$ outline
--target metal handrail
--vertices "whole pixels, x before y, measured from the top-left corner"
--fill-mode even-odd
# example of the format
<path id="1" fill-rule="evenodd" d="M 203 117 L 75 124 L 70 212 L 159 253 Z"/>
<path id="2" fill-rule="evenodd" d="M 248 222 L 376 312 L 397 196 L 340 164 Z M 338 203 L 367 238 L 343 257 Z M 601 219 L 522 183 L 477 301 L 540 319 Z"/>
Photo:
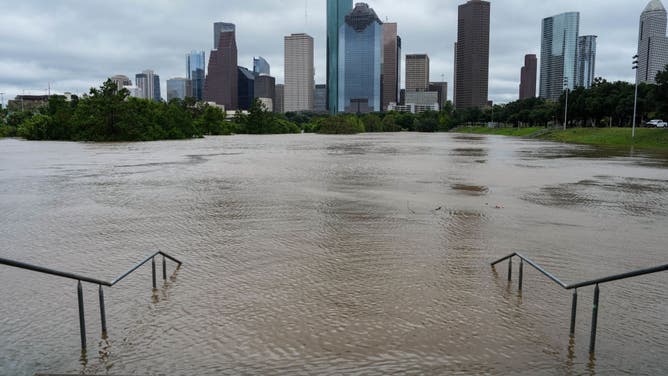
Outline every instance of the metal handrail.
<path id="1" fill-rule="evenodd" d="M 571 284 L 566 284 L 557 277 L 547 271 L 532 260 L 521 254 L 516 252 L 497 260 L 490 264 L 494 270 L 496 265 L 504 261 L 508 260 L 508 282 L 512 281 L 512 259 L 517 256 L 520 260 L 519 273 L 519 290 L 522 291 L 523 287 L 523 266 L 525 262 L 544 275 L 561 287 L 566 290 L 574 290 L 572 301 L 571 318 L 570 335 L 574 336 L 575 330 L 577 307 L 577 289 L 590 286 L 595 286 L 590 344 L 590 353 L 593 357 L 595 351 L 596 337 L 600 290 L 599 285 L 607 283 L 665 271 L 668 271 L 668 264 L 610 276 L 583 282 Z"/>
<path id="2" fill-rule="evenodd" d="M 104 295 L 102 286 L 112 287 L 124 279 L 149 261 L 152 261 L 152 281 L 153 289 L 156 289 L 156 274 L 155 257 L 161 255 L 163 258 L 162 268 L 163 280 L 167 280 L 166 263 L 166 259 L 171 260 L 177 264 L 177 271 L 181 266 L 183 262 L 161 251 L 159 251 L 147 257 L 119 276 L 110 282 L 103 281 L 98 279 L 83 276 L 68 272 L 64 272 L 44 267 L 3 258 L 0 257 L 0 265 L 5 265 L 9 266 L 74 280 L 78 280 L 77 291 L 79 310 L 80 331 L 82 350 L 85 351 L 86 347 L 85 324 L 84 316 L 83 293 L 81 282 L 91 283 L 99 286 L 99 296 L 102 333 L 103 338 L 107 336 L 106 317 L 104 301 Z"/>

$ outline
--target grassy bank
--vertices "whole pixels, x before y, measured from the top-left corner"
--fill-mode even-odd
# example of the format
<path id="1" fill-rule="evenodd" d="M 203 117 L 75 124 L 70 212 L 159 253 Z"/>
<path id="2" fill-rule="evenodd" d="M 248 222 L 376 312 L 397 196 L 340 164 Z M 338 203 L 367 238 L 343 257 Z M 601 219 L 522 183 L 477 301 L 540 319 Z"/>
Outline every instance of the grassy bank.
<path id="1" fill-rule="evenodd" d="M 541 128 L 510 128 L 492 129 L 481 127 L 476 128 L 457 128 L 453 132 L 476 134 L 482 134 L 516 136 L 533 138 L 559 142 L 609 146 L 632 146 L 645 148 L 664 149 L 668 149 L 668 129 L 652 129 L 642 128 L 636 129 L 636 138 L 632 139 L 632 130 L 629 128 L 575 128 L 566 130 Z"/>

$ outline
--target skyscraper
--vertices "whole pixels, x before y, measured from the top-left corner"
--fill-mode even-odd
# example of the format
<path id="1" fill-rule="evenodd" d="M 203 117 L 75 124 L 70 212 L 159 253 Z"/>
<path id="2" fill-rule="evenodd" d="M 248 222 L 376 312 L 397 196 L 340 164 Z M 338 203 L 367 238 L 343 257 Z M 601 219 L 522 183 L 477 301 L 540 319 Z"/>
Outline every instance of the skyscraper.
<path id="1" fill-rule="evenodd" d="M 578 37 L 577 51 L 576 82 L 576 87 L 590 88 L 593 83 L 595 76 L 596 46 L 596 42 L 597 36 L 591 35 Z"/>
<path id="2" fill-rule="evenodd" d="M 230 23 L 220 22 L 216 22 L 218 23 L 214 23 L 214 33 L 213 37 L 214 45 L 213 49 L 218 51 L 220 44 L 220 37 L 221 33 L 226 32 L 234 32 L 236 31 L 236 27 L 234 24 Z"/>
<path id="3" fill-rule="evenodd" d="M 427 54 L 410 54 L 406 56 L 406 88 L 407 92 L 414 91 L 429 91 L 430 61 Z"/>
<path id="4" fill-rule="evenodd" d="M 139 74 L 136 74 L 135 79 L 136 85 L 138 89 L 138 97 L 144 99 L 148 99 L 153 100 L 159 102 L 161 101 L 160 80 L 159 75 L 157 75 L 151 70 L 146 70 Z"/>
<path id="5" fill-rule="evenodd" d="M 127 86 L 132 86 L 132 81 L 127 76 L 123 75 L 115 75 L 110 78 L 110 79 L 118 88 L 118 90 L 120 90 Z"/>
<path id="6" fill-rule="evenodd" d="M 255 75 L 251 71 L 244 67 L 238 67 L 238 109 L 243 110 L 249 110 L 255 98 L 254 87 L 255 89 Z"/>
<path id="7" fill-rule="evenodd" d="M 536 97 L 537 71 L 537 58 L 535 54 L 525 54 L 525 60 L 524 65 L 521 69 L 521 79 L 519 91 L 519 99 L 522 100 Z"/>
<path id="8" fill-rule="evenodd" d="M 651 0 L 642 13 L 640 19 L 639 41 L 638 48 L 638 61 L 637 80 L 641 83 L 655 83 L 657 73 L 666 69 L 666 65 L 668 65 L 668 39 L 666 36 L 667 22 L 668 22 L 666 10 L 660 0 Z"/>
<path id="9" fill-rule="evenodd" d="M 447 102 L 448 94 L 448 82 L 431 82 L 429 85 L 429 91 L 438 93 L 438 103 L 440 108 L 444 108 Z"/>
<path id="10" fill-rule="evenodd" d="M 382 78 L 381 82 L 382 88 L 382 110 L 387 110 L 389 103 L 398 103 L 400 85 L 401 63 L 401 40 L 397 33 L 397 23 L 383 23 L 383 59 Z"/>
<path id="11" fill-rule="evenodd" d="M 327 95 L 327 86 L 324 84 L 318 84 L 315 86 L 314 107 L 314 111 L 321 113 L 327 112 L 327 101 L 326 103 Z"/>
<path id="12" fill-rule="evenodd" d="M 284 113 L 284 91 L 285 87 L 284 84 L 276 84 L 275 89 L 275 90 L 274 111 L 276 113 Z"/>
<path id="13" fill-rule="evenodd" d="M 579 22 L 580 16 L 578 12 L 568 12 L 543 19 L 542 24 L 540 88 L 539 94 L 541 98 L 557 101 L 566 87 L 574 89 L 577 76 L 577 43 L 579 32 Z"/>
<path id="14" fill-rule="evenodd" d="M 205 51 L 191 51 L 186 57 L 186 78 L 191 81 L 192 89 L 191 96 L 199 101 L 203 101 L 203 90 L 206 71 L 205 66 Z"/>
<path id="15" fill-rule="evenodd" d="M 355 7 L 345 18 L 345 22 L 339 33 L 339 87 L 338 112 L 350 112 L 354 113 L 377 112 L 381 111 L 381 71 L 383 55 L 383 30 L 382 23 L 375 12 L 365 3 L 357 3 Z"/>
<path id="16" fill-rule="evenodd" d="M 290 112 L 309 111 L 313 110 L 315 83 L 314 56 L 314 42 L 312 37 L 303 33 L 298 34 L 293 34 L 284 38 L 285 60 L 285 77 L 284 108 L 285 112 Z"/>
<path id="17" fill-rule="evenodd" d="M 179 99 L 183 100 L 187 97 L 192 97 L 192 91 L 191 80 L 184 78 L 173 78 L 167 80 L 167 101 L 174 99 Z"/>
<path id="18" fill-rule="evenodd" d="M 276 90 L 275 89 L 276 86 L 274 77 L 264 74 L 255 74 L 254 87 L 254 97 L 261 100 L 265 105 L 270 102 L 271 106 L 267 106 L 267 110 L 273 111 L 275 107 Z"/>
<path id="19" fill-rule="evenodd" d="M 263 74 L 270 75 L 270 64 L 264 58 L 260 56 L 261 57 L 254 57 L 253 62 L 253 71 L 256 75 Z"/>
<path id="20" fill-rule="evenodd" d="M 353 0 L 327 0 L 327 84 L 327 102 L 330 113 L 334 113 L 338 110 L 339 70 L 339 33 L 345 21 L 345 17 L 353 7 Z"/>
<path id="21" fill-rule="evenodd" d="M 203 96 L 205 101 L 211 102 L 225 106 L 225 110 L 236 110 L 238 107 L 238 75 L 236 35 L 235 29 L 233 24 L 223 23 L 214 23 L 214 35 L 219 37 L 215 45 L 217 48 L 211 51 L 208 67 L 208 74 L 205 80 Z"/>
<path id="22" fill-rule="evenodd" d="M 457 42 L 455 46 L 455 77 L 454 81 L 455 87 L 455 107 L 461 109 L 475 107 L 484 107 L 488 105 L 489 56 L 490 14 L 490 5 L 489 1 L 470 0 L 458 7 L 458 25 Z"/>

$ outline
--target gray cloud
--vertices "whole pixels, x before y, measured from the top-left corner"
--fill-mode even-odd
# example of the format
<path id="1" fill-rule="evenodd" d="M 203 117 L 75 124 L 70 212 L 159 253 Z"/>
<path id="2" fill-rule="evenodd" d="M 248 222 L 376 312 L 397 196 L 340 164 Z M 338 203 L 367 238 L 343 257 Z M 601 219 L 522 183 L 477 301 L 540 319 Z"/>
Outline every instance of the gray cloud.
<path id="1" fill-rule="evenodd" d="M 316 82 L 325 83 L 325 0 L 247 0 L 242 2 L 206 0 L 193 1 L 125 0 L 110 1 L 92 0 L 62 0 L 58 1 L 24 0 L 0 6 L 0 90 L 6 97 L 22 93 L 43 93 L 49 83 L 55 91 L 87 92 L 91 86 L 98 86 L 107 77 L 116 74 L 133 75 L 145 69 L 154 69 L 164 80 L 185 75 L 185 55 L 189 50 L 202 49 L 208 52 L 212 47 L 212 23 L 218 21 L 236 23 L 240 65 L 251 67 L 253 56 L 263 55 L 270 63 L 278 82 L 283 82 L 283 36 L 304 31 L 315 37 L 316 57 Z M 531 0 L 492 0 L 490 76 L 490 99 L 500 103 L 516 100 L 518 94 L 519 72 L 525 53 L 540 53 L 541 18 L 568 11 L 579 11 L 581 15 L 580 35 L 594 34 L 599 36 L 596 75 L 612 80 L 632 80 L 631 57 L 636 51 L 639 15 L 648 0 L 594 0 L 590 1 L 564 0 L 547 2 Z M 387 0 L 368 1 L 382 19 L 398 23 L 403 42 L 403 53 L 426 53 L 430 54 L 432 80 L 453 81 L 453 44 L 456 38 L 457 6 L 465 1 L 417 0 L 409 3 Z"/>

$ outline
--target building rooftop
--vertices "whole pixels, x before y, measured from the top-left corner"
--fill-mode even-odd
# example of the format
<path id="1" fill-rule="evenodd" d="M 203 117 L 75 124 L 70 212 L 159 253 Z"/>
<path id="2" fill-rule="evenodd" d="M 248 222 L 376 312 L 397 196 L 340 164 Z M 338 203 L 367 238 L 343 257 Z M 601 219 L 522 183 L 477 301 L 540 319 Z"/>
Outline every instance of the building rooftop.
<path id="1" fill-rule="evenodd" d="M 646 7 L 643 12 L 662 11 L 666 11 L 663 5 L 660 0 L 651 0 Z"/>
<path id="2" fill-rule="evenodd" d="M 373 9 L 369 7 L 369 5 L 365 3 L 357 3 L 354 8 L 349 14 L 345 16 L 345 23 L 351 26 L 358 32 L 362 32 L 370 25 L 374 22 L 382 23 Z"/>

